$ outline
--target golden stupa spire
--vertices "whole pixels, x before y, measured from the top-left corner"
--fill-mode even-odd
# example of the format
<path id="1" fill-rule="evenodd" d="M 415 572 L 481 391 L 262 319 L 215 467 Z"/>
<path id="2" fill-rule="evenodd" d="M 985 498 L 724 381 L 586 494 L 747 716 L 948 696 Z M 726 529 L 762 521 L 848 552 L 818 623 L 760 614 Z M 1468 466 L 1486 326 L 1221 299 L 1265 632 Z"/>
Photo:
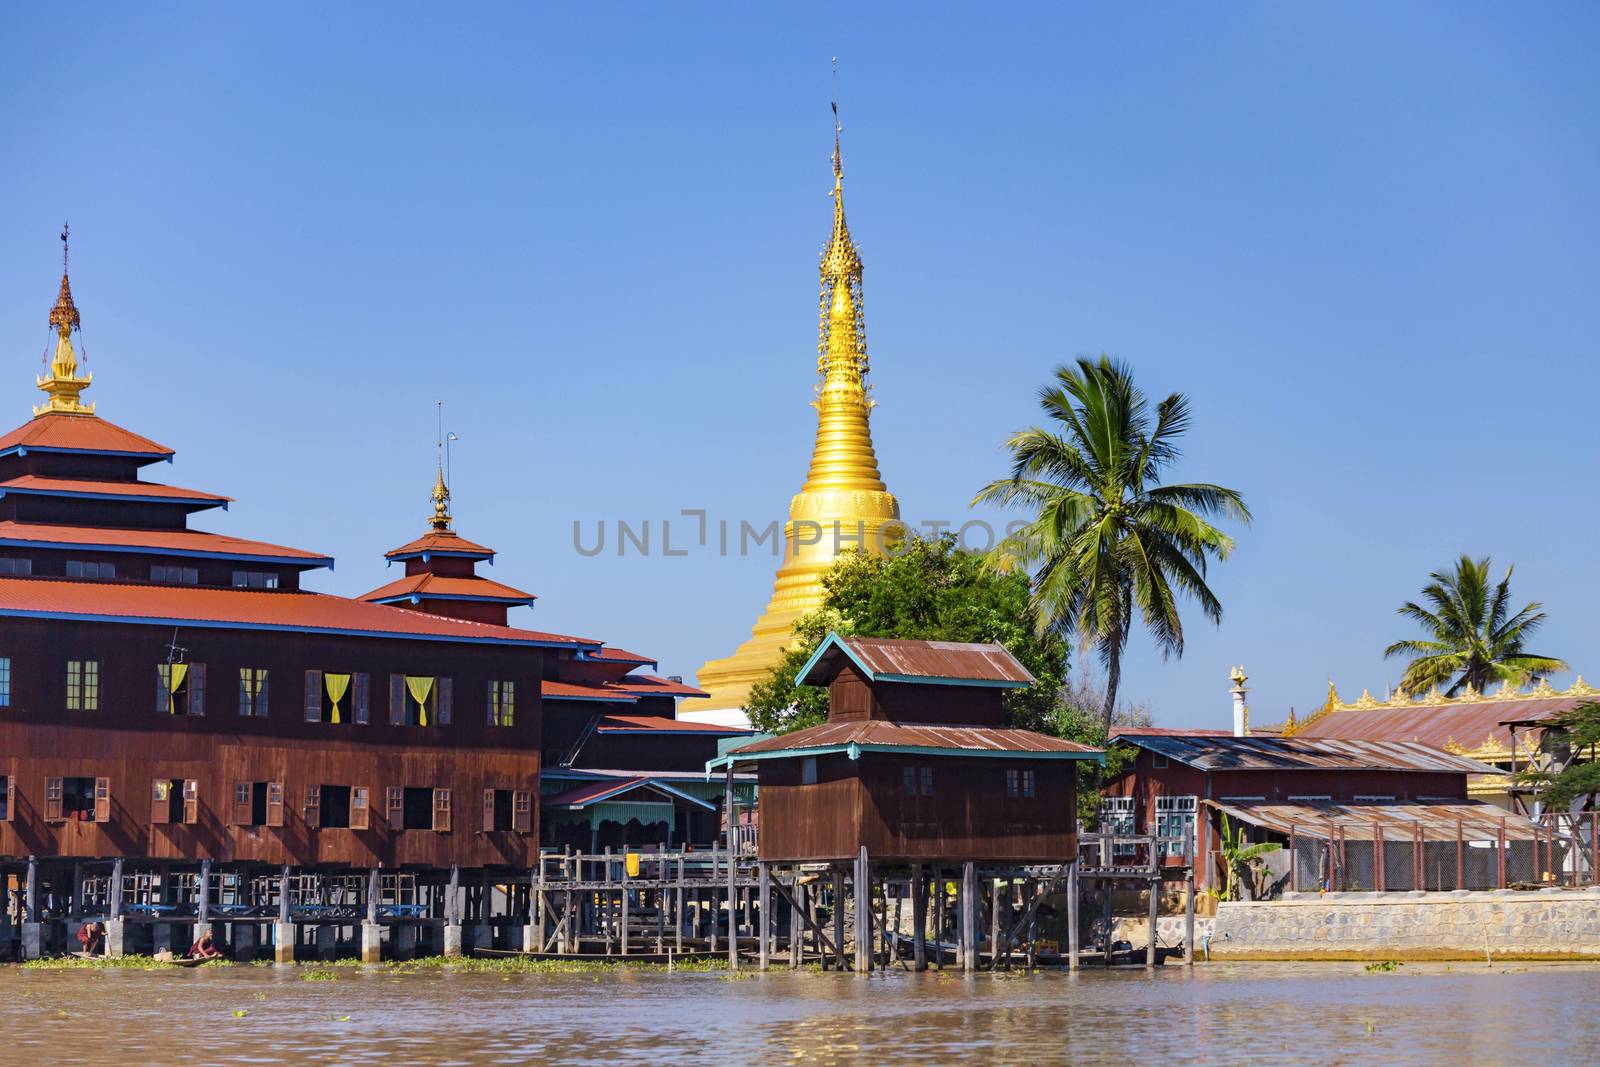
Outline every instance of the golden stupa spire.
<path id="1" fill-rule="evenodd" d="M 445 440 L 442 428 L 442 400 L 437 405 L 439 428 L 437 443 L 437 470 L 436 481 L 431 494 L 433 513 L 429 521 L 430 530 L 434 532 L 451 532 L 452 521 L 450 510 L 450 494 L 445 468 Z"/>
<path id="2" fill-rule="evenodd" d="M 57 332 L 56 350 L 50 364 L 50 376 L 37 378 L 37 387 L 47 395 L 47 402 L 34 408 L 35 416 L 51 413 L 93 415 L 94 403 L 84 404 L 79 395 L 92 383 L 92 373 L 79 377 L 77 360 L 70 333 L 80 326 L 81 316 L 72 299 L 68 274 L 68 251 L 69 229 L 65 224 L 60 236 L 63 243 L 63 274 L 57 301 L 49 316 L 49 323 Z"/>
<path id="3" fill-rule="evenodd" d="M 818 411 L 818 426 L 808 474 L 800 492 L 791 499 L 783 556 L 766 610 L 757 621 L 750 637 L 731 656 L 704 664 L 697 673 L 698 685 L 711 694 L 703 706 L 707 715 L 744 706 L 752 686 L 767 677 L 792 639 L 794 622 L 823 603 L 822 578 L 841 552 L 855 549 L 876 554 L 884 549 L 885 527 L 899 524 L 899 506 L 881 479 L 870 433 L 869 418 L 873 405 L 865 379 L 868 372 L 862 298 L 862 262 L 848 230 L 844 211 L 838 104 L 833 102 L 835 144 L 832 157 L 833 229 L 821 258 L 821 276 L 817 381 L 813 405 Z"/>

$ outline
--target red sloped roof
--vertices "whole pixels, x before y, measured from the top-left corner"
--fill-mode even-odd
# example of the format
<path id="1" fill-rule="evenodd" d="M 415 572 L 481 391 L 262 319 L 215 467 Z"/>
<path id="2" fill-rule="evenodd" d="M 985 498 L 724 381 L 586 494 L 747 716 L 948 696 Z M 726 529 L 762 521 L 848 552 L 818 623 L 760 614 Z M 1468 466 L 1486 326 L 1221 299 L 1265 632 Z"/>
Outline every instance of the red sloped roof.
<path id="1" fill-rule="evenodd" d="M 654 665 L 657 661 L 651 658 L 635 653 L 612 647 L 606 647 L 596 652 L 586 654 L 586 659 L 609 661 L 642 665 L 647 664 Z"/>
<path id="2" fill-rule="evenodd" d="M 233 498 L 191 489 L 139 481 L 111 481 L 44 477 L 28 474 L 0 482 L 0 495 L 10 491 L 46 495 L 92 495 L 134 498 L 149 501 L 169 501 L 214 506 L 231 502 Z"/>
<path id="3" fill-rule="evenodd" d="M 605 683 L 544 680 L 541 683 L 541 696 L 547 700 L 569 700 L 602 701 L 625 703 L 637 703 L 638 696 Z"/>
<path id="4" fill-rule="evenodd" d="M 96 416 L 55 413 L 46 413 L 0 437 L 0 453 L 19 448 L 119 453 L 150 457 L 152 461 L 173 456 L 172 450 Z"/>
<path id="5" fill-rule="evenodd" d="M 1219 737 L 1232 736 L 1232 731 L 1224 729 L 1197 729 L 1169 728 L 1150 726 L 1144 727 L 1114 726 L 1110 730 L 1110 738 L 1114 740 L 1120 737 L 1163 736 Z"/>
<path id="6" fill-rule="evenodd" d="M 456 599 L 483 599 L 528 604 L 537 599 L 534 595 L 483 577 L 451 577 L 422 573 L 403 577 L 362 595 L 360 599 L 374 602 L 392 599 L 402 599 L 412 595 Z"/>
<path id="7" fill-rule="evenodd" d="M 643 696 L 648 695 L 659 695 L 681 697 L 708 697 L 709 693 L 684 683 L 646 674 L 636 674 L 627 676 L 611 684 L 616 688 Z"/>
<path id="8" fill-rule="evenodd" d="M 474 556 L 489 557 L 495 555 L 495 550 L 470 541 L 451 531 L 431 531 L 421 537 L 386 553 L 384 558 L 395 559 L 421 555 L 426 552 L 455 553 Z"/>
<path id="9" fill-rule="evenodd" d="M 753 730 L 734 728 L 716 724 L 690 721 L 660 716 L 610 714 L 603 717 L 596 726 L 597 731 L 604 733 L 635 733 L 640 732 L 663 733 L 689 733 L 722 736 L 749 735 Z"/>
<path id="10" fill-rule="evenodd" d="M 39 617 L 83 617 L 107 622 L 361 634 L 372 636 L 523 645 L 595 645 L 587 639 L 458 620 L 319 593 L 125 583 L 107 583 L 40 578 L 0 578 L 0 616 Z"/>
<path id="11" fill-rule="evenodd" d="M 864 749 L 880 748 L 891 749 L 948 750 L 955 755 L 966 753 L 1005 753 L 1019 756 L 1073 754 L 1096 756 L 1100 751 L 1083 744 L 1022 729 L 1008 728 L 906 723 L 883 720 L 865 720 L 824 724 L 756 741 L 733 750 L 729 756 L 738 757 L 815 748 L 830 748 L 857 745 Z"/>
<path id="12" fill-rule="evenodd" d="M 800 673 L 804 684 L 824 685 L 831 677 L 841 653 L 850 658 L 873 681 L 926 681 L 1024 687 L 1033 684 L 1036 680 L 1004 647 L 996 643 L 966 643 L 922 640 L 846 637 L 830 632 Z"/>
<path id="13" fill-rule="evenodd" d="M 332 558 L 303 550 L 195 530 L 158 530 L 78 526 L 0 521 L 0 543 L 55 545 L 189 555 L 271 559 L 320 567 L 332 565 Z"/>

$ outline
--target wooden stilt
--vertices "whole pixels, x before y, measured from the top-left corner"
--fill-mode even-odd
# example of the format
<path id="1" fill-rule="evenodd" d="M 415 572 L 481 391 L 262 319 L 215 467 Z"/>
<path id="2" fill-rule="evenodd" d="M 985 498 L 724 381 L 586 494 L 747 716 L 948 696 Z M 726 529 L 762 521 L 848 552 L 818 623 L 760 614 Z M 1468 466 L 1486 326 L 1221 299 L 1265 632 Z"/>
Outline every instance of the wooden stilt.
<path id="1" fill-rule="evenodd" d="M 870 880 L 870 859 L 866 848 L 863 844 L 859 848 L 856 864 L 853 891 L 855 907 L 855 968 L 858 974 L 866 974 L 871 970 L 872 960 L 871 948 L 872 938 L 872 906 Z"/>
<path id="2" fill-rule="evenodd" d="M 770 870 L 766 862 L 758 862 L 759 890 L 759 909 L 757 937 L 758 941 L 759 969 L 765 971 L 769 969 L 770 942 L 772 933 L 771 882 Z"/>
<path id="3" fill-rule="evenodd" d="M 1000 962 L 1000 925 L 1001 893 L 998 882 L 991 880 L 989 927 L 989 944 L 990 948 L 989 965 L 990 970 L 998 969 Z"/>
<path id="4" fill-rule="evenodd" d="M 1149 883 L 1148 936 L 1146 956 L 1146 967 L 1152 967 L 1156 966 L 1158 952 L 1157 939 L 1160 887 L 1160 880 L 1153 878 Z"/>
<path id="5" fill-rule="evenodd" d="M 1191 864 L 1186 875 L 1185 906 L 1185 966 L 1194 966 L 1196 954 L 1195 935 L 1195 896 L 1196 890 L 1194 872 Z"/>
<path id="6" fill-rule="evenodd" d="M 807 899 L 806 888 L 801 882 L 797 871 L 795 880 L 793 898 L 790 909 L 789 942 L 790 957 L 789 966 L 791 970 L 797 970 L 801 967 L 804 951 L 804 924 L 806 915 Z"/>
<path id="7" fill-rule="evenodd" d="M 978 962 L 977 943 L 979 904 L 975 864 L 968 860 L 963 866 L 959 905 L 960 910 L 962 965 L 964 972 L 971 973 L 976 971 Z"/>
<path id="8" fill-rule="evenodd" d="M 921 865 L 917 865 L 912 870 L 911 889 L 913 901 L 913 964 L 915 971 L 920 972 L 927 970 L 926 941 L 927 899 L 924 878 L 924 871 Z"/>
<path id="9" fill-rule="evenodd" d="M 1068 969 L 1075 972 L 1079 967 L 1080 933 L 1079 922 L 1080 898 L 1079 863 L 1075 860 L 1069 867 L 1067 897 L 1067 909 Z"/>
<path id="10" fill-rule="evenodd" d="M 835 956 L 835 965 L 838 970 L 846 970 L 845 943 L 845 895 L 843 869 L 836 867 L 833 872 L 832 897 Z"/>

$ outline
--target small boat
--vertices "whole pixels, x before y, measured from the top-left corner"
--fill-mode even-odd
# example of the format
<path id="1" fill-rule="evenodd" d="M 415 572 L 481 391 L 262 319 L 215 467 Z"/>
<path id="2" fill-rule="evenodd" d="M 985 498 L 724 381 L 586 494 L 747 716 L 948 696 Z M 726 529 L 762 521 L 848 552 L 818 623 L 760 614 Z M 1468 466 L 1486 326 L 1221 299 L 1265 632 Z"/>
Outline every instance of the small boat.
<path id="1" fill-rule="evenodd" d="M 213 961 L 224 959 L 224 957 L 218 956 L 209 958 L 199 957 L 178 957 L 157 961 L 170 966 L 191 968 L 200 966 Z"/>

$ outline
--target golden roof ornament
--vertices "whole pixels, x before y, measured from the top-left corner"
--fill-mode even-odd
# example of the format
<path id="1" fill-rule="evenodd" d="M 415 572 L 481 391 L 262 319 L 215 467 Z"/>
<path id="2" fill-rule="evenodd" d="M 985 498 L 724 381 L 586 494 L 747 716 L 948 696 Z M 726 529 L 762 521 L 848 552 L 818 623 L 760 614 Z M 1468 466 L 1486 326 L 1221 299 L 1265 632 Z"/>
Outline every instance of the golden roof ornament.
<path id="1" fill-rule="evenodd" d="M 49 366 L 50 376 L 36 378 L 36 385 L 48 398 L 44 404 L 34 407 L 35 416 L 50 414 L 93 415 L 94 403 L 84 404 L 80 398 L 82 392 L 92 384 L 92 374 L 79 375 L 79 366 L 71 336 L 73 330 L 81 327 L 81 316 L 73 301 L 68 274 L 68 254 L 69 228 L 64 224 L 60 237 L 63 244 L 63 272 L 57 301 L 49 315 L 49 324 L 57 333 L 56 349 Z"/>
<path id="2" fill-rule="evenodd" d="M 450 500 L 450 492 L 446 483 L 442 463 L 438 468 L 436 482 L 431 493 L 434 514 L 429 521 L 430 530 L 437 532 L 447 532 L 451 530 Z"/>

